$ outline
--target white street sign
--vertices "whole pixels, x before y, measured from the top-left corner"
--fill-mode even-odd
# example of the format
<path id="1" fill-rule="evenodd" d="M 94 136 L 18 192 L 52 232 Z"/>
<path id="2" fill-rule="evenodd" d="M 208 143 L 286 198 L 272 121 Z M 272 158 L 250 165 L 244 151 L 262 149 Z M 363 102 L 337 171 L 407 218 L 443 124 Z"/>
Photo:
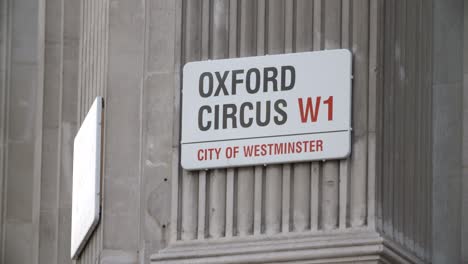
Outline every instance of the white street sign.
<path id="1" fill-rule="evenodd" d="M 73 177 L 72 200 L 72 221 L 71 244 L 71 258 L 76 260 L 99 221 L 100 209 L 100 190 L 101 168 L 101 156 L 102 152 L 101 145 L 102 119 L 103 97 L 97 97 L 92 105 L 77 134 L 74 141 L 73 160 Z"/>
<path id="2" fill-rule="evenodd" d="M 343 50 L 334 50 L 276 55 L 195 62 L 187 63 L 183 71 L 183 88 L 181 158 L 182 167 L 189 170 L 314 160 L 337 159 L 349 156 L 351 149 L 351 106 L 352 56 L 350 51 Z"/>

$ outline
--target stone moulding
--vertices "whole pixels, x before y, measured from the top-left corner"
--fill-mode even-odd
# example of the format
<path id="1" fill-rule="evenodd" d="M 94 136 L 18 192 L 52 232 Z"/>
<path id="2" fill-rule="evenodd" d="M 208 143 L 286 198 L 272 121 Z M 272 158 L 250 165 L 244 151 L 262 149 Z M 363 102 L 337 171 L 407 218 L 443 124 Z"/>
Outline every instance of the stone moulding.
<path id="1" fill-rule="evenodd" d="M 387 240 L 378 233 L 369 229 L 356 229 L 358 230 L 327 231 L 312 233 L 297 233 L 231 238 L 195 240 L 191 241 L 178 241 L 173 243 L 167 248 L 151 256 L 151 263 L 158 264 L 187 264 L 256 263 L 294 263 L 298 264 L 313 263 L 420 263 L 424 262 L 397 245 Z"/>

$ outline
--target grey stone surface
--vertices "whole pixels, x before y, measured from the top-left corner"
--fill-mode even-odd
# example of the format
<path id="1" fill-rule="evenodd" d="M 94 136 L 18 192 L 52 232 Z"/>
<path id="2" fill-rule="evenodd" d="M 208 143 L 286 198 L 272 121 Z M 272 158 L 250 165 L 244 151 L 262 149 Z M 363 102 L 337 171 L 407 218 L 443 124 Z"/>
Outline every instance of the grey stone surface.
<path id="1" fill-rule="evenodd" d="M 463 72 L 463 0 L 452 0 L 446 1 L 434 0 L 433 57 L 433 84 L 432 88 L 433 94 L 433 157 L 432 161 L 433 187 L 433 216 L 432 220 L 433 230 L 432 237 L 433 263 L 461 263 L 461 237 L 460 232 L 461 224 L 461 201 L 462 146 L 463 112 L 462 102 Z"/>
<path id="2" fill-rule="evenodd" d="M 463 59 L 463 70 L 464 74 L 463 81 L 463 157 L 462 164 L 463 162 L 462 181 L 462 210 L 461 245 L 462 259 L 463 263 L 468 263 L 468 1 L 465 0 L 464 5 L 464 28 Z"/>
<path id="3" fill-rule="evenodd" d="M 465 0 L 464 5 L 464 41 L 463 52 L 464 56 L 463 65 L 463 70 L 464 74 L 463 81 L 463 157 L 462 164 L 463 162 L 462 180 L 463 184 L 462 191 L 462 228 L 462 236 L 461 247 L 462 257 L 463 263 L 468 263 L 468 31 L 467 33 L 468 25 L 468 1 Z"/>
<path id="4" fill-rule="evenodd" d="M 433 37 L 433 54 L 434 58 L 433 71 L 433 80 L 434 84 L 443 84 L 463 81 L 462 80 L 463 58 L 463 21 L 464 0 L 434 0 L 433 3 L 434 20 Z"/>
<path id="5" fill-rule="evenodd" d="M 109 5 L 109 53 L 108 78 L 109 82 L 106 88 L 105 107 L 105 139 L 103 189 L 103 217 L 101 222 L 103 230 L 103 249 L 117 249 L 137 252 L 139 244 L 139 230 L 142 228 L 140 218 L 141 158 L 141 96 L 143 82 L 142 78 L 144 61 L 144 9 L 143 2 L 124 1 L 110 0 Z"/>
<path id="6" fill-rule="evenodd" d="M 6 119 L 0 119 L 0 130 L 7 132 L 2 140 L 2 160 L 6 161 L 7 166 L 1 168 L 2 194 L 4 207 L 2 215 L 2 244 L 1 263 L 70 263 L 69 247 L 64 251 L 62 245 L 69 245 L 69 221 L 63 222 L 60 206 L 70 214 L 71 164 L 71 140 L 76 131 L 73 123 L 76 117 L 76 104 L 66 104 L 68 99 L 76 94 L 76 83 L 69 83 L 64 89 L 63 81 L 76 74 L 70 68 L 62 69 L 63 52 L 62 11 L 66 9 L 62 1 L 48 1 L 48 7 L 44 1 L 15 1 L 5 0 L 1 2 L 2 43 L 6 43 L 2 48 L 1 64 L 3 69 L 9 69 L 5 73 L 0 90 L 3 97 L 0 101 L 1 116 Z M 62 126 L 61 117 L 68 118 L 71 113 L 75 113 L 68 123 Z M 80 17 L 76 12 L 70 17 Z M 61 180 L 62 175 L 69 180 Z M 74 56 L 71 51 L 69 58 Z"/>
<path id="7" fill-rule="evenodd" d="M 33 252 L 33 228 L 31 223 L 25 222 L 12 222 L 8 221 L 4 227 L 6 231 L 4 235 L 5 242 L 3 250 L 3 263 L 13 263 L 24 264 L 33 262 L 33 257 L 31 253 Z"/>

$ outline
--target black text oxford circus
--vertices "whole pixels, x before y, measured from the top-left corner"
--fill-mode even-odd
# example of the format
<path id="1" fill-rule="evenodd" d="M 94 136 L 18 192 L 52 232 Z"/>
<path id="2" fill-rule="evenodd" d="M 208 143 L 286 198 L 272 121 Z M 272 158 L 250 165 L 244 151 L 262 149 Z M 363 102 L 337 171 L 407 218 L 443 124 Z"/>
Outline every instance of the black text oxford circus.
<path id="1" fill-rule="evenodd" d="M 294 88 L 296 77 L 296 73 L 293 66 L 282 66 L 279 67 L 251 68 L 247 70 L 242 69 L 220 72 L 203 72 L 199 78 L 199 93 L 202 98 L 207 98 L 221 96 L 234 96 L 238 93 L 238 89 L 243 89 L 249 94 L 289 91 Z M 287 107 L 287 103 L 284 99 L 250 102 L 236 102 L 234 97 L 232 103 L 201 106 L 198 111 L 198 126 L 199 130 L 203 131 L 233 128 L 241 127 L 246 128 L 256 125 L 260 127 L 268 126 L 272 121 L 277 125 L 283 125 L 287 120 L 287 114 L 285 110 Z"/>

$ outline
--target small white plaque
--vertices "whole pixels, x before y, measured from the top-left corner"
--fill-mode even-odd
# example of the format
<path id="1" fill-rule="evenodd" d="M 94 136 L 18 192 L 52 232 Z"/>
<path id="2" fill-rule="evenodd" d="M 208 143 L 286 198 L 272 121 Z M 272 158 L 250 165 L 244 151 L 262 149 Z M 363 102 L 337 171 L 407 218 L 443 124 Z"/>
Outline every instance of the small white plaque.
<path id="1" fill-rule="evenodd" d="M 183 71 L 181 163 L 183 168 L 188 170 L 317 160 L 338 159 L 349 156 L 351 149 L 351 104 L 352 54 L 348 49 L 321 51 L 194 62 L 186 63 Z"/>
<path id="2" fill-rule="evenodd" d="M 77 259 L 99 221 L 100 213 L 100 204 L 101 158 L 102 152 L 101 145 L 103 97 L 97 97 L 94 102 L 84 120 L 74 140 L 73 159 L 73 177 L 72 202 L 71 259 Z"/>

